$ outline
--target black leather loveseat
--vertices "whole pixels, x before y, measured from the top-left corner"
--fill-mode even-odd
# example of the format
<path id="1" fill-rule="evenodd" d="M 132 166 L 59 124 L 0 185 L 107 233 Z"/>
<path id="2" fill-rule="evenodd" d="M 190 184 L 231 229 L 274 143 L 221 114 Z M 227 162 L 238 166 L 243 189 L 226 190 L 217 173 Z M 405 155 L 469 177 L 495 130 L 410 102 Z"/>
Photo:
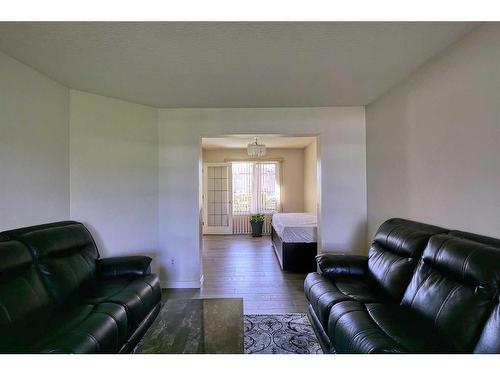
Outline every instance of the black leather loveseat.
<path id="1" fill-rule="evenodd" d="M 130 352 L 156 317 L 160 306 L 161 292 L 158 276 L 150 273 L 151 257 L 135 256 L 111 258 L 100 258 L 94 239 L 82 223 L 66 221 L 13 230 L 0 233 L 0 353 L 107 353 Z"/>
<path id="2" fill-rule="evenodd" d="M 499 296 L 500 274 L 500 240 L 400 219 L 391 219 L 382 224 L 375 236 L 367 257 L 343 255 L 321 255 L 317 257 L 319 273 L 310 273 L 305 280 L 305 292 L 309 302 L 309 317 L 325 352 L 350 353 L 500 353 L 500 317 Z"/>

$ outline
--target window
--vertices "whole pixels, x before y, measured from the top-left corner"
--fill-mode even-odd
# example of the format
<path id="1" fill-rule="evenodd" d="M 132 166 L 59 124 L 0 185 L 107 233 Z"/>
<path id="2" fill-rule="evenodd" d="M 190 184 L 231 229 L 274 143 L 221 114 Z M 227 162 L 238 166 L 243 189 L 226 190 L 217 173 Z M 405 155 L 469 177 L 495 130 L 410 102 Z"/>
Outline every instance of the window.
<path id="1" fill-rule="evenodd" d="M 252 163 L 244 162 L 234 162 L 232 165 L 232 175 L 233 197 L 233 214 L 249 214 L 251 211 L 252 183 Z"/>
<path id="2" fill-rule="evenodd" d="M 280 211 L 279 163 L 275 162 L 232 162 L 233 209 L 233 213 L 237 215 L 241 214 L 262 213 L 269 214 Z"/>
<path id="3" fill-rule="evenodd" d="M 279 188 L 277 176 L 277 163 L 255 163 L 257 185 L 256 194 L 258 200 L 257 211 L 264 213 L 270 213 L 277 212 L 279 207 L 279 193 L 278 195 Z"/>

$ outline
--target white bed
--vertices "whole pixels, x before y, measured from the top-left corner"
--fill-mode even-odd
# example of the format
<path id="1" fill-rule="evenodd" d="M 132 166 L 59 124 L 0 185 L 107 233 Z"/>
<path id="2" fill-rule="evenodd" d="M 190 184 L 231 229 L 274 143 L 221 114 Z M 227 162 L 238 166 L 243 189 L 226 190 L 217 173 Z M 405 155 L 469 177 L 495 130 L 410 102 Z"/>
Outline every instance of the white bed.
<path id="1" fill-rule="evenodd" d="M 272 226 L 283 242 L 290 243 L 313 243 L 317 242 L 317 216 L 309 213 L 275 213 L 272 217 Z"/>
<path id="2" fill-rule="evenodd" d="M 308 213 L 275 213 L 272 218 L 272 223 L 271 238 L 276 255 L 282 269 L 286 271 L 305 273 L 316 271 L 316 264 L 315 257 L 317 253 L 317 221 L 316 216 Z"/>

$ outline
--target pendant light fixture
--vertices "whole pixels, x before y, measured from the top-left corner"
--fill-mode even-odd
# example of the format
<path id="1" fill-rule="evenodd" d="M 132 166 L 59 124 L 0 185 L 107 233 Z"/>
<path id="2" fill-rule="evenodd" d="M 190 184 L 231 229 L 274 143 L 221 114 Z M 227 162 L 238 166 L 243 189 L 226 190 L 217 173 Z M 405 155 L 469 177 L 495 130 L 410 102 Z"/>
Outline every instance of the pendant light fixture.
<path id="1" fill-rule="evenodd" d="M 253 157 L 261 157 L 266 155 L 266 146 L 263 144 L 258 144 L 258 139 L 256 136 L 253 143 L 249 143 L 247 146 L 247 152 L 248 156 Z"/>

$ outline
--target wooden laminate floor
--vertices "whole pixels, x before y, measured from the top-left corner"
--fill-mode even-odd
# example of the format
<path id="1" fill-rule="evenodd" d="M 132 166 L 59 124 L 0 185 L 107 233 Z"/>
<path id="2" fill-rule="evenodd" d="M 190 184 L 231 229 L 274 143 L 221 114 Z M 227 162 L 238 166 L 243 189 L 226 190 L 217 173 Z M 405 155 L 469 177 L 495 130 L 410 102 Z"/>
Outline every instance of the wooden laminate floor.
<path id="1" fill-rule="evenodd" d="M 163 292 L 163 299 L 176 298 L 220 298 L 241 297 L 244 301 L 244 314 L 272 314 L 306 312 L 307 305 L 303 290 L 303 283 L 306 275 L 290 273 L 282 271 L 273 250 L 269 235 L 258 238 L 253 238 L 249 236 L 221 236 L 211 235 L 203 237 L 203 265 L 204 281 L 201 289 L 168 289 Z"/>

